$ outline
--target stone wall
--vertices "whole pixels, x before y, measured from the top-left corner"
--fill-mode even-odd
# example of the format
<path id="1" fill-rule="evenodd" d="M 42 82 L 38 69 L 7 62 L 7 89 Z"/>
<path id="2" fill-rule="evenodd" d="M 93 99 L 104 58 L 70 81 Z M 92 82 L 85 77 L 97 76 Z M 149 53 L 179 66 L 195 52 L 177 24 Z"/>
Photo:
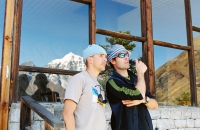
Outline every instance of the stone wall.
<path id="1" fill-rule="evenodd" d="M 200 130 L 200 107 L 196 107 L 178 106 L 159 106 L 159 108 L 155 110 L 149 110 L 153 121 L 154 130 L 156 128 L 158 128 L 158 130 Z"/>
<path id="2" fill-rule="evenodd" d="M 158 130 L 200 130 L 200 109 L 199 107 L 175 106 L 159 106 L 159 108 L 155 110 L 149 110 L 152 118 L 154 129 L 158 128 Z M 20 103 L 13 103 L 11 106 L 9 116 L 9 130 L 20 130 L 19 128 L 20 114 Z M 62 120 L 63 120 L 62 117 L 63 103 L 41 103 L 41 105 L 51 112 L 56 116 Z M 31 124 L 32 130 L 44 130 L 44 122 L 36 113 L 32 112 L 31 113 Z M 110 125 L 109 127 L 110 117 L 111 111 L 109 105 L 106 105 L 106 116 L 108 128 L 108 130 L 111 130 Z"/>

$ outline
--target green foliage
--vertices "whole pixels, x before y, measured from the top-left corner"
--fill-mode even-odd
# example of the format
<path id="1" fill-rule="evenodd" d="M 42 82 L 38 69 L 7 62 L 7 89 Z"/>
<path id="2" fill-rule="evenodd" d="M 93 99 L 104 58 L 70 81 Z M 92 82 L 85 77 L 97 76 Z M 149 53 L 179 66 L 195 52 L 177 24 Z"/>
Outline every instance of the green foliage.
<path id="1" fill-rule="evenodd" d="M 181 95 L 177 97 L 171 102 L 173 102 L 177 105 L 191 105 L 191 100 L 190 102 L 191 98 L 190 92 L 186 91 L 184 91 L 179 94 Z"/>

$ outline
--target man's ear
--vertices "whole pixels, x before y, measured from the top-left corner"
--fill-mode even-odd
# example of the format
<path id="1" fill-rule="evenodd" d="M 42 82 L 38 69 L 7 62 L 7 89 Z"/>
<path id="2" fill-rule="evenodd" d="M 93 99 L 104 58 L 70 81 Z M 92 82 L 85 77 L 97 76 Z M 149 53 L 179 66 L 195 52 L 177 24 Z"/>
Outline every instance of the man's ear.
<path id="1" fill-rule="evenodd" d="M 116 65 L 116 60 L 115 59 L 111 59 L 110 62 L 110 63 L 114 65 L 115 63 Z"/>
<path id="2" fill-rule="evenodd" d="M 88 57 L 87 60 L 87 61 L 89 64 L 92 63 L 92 57 Z"/>

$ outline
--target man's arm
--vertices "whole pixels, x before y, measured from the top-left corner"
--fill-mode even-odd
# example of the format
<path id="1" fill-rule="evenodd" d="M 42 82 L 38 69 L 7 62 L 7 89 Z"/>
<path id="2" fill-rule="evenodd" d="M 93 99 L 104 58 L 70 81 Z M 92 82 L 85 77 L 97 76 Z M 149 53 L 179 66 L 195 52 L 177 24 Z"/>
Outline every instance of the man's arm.
<path id="1" fill-rule="evenodd" d="M 123 100 L 122 103 L 128 107 L 130 107 L 138 105 L 142 103 L 145 103 L 145 100 L 143 99 L 141 100 Z M 158 108 L 158 104 L 156 100 L 152 98 L 150 98 L 149 102 L 144 105 L 146 105 L 148 109 L 157 109 Z"/>
<path id="2" fill-rule="evenodd" d="M 147 67 L 142 61 L 138 61 L 137 58 L 135 62 L 136 62 L 136 68 L 138 79 L 136 86 L 136 87 L 140 92 L 142 95 L 143 99 L 145 99 L 146 85 L 144 77 L 144 73 L 146 72 L 147 68 Z"/>
<path id="3" fill-rule="evenodd" d="M 148 109 L 157 109 L 158 108 L 158 104 L 156 100 L 155 101 L 154 97 L 149 90 L 147 90 L 145 95 L 148 97 L 149 97 L 150 100 L 149 100 L 147 104 L 146 101 L 146 98 L 145 98 L 141 100 L 123 100 L 122 103 L 128 107 L 134 106 L 138 105 L 142 103 L 146 103 L 146 104 L 145 104 Z"/>
<path id="4" fill-rule="evenodd" d="M 74 112 L 76 108 L 77 104 L 73 101 L 69 99 L 66 99 L 64 105 L 64 109 L 62 114 L 65 124 L 66 130 L 75 130 L 75 123 Z"/>

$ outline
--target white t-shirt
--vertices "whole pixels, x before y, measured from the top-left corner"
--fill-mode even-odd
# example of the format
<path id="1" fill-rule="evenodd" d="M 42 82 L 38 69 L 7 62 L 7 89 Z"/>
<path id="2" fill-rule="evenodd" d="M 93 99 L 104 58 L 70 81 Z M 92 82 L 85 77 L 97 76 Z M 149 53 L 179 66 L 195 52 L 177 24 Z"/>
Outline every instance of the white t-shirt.
<path id="1" fill-rule="evenodd" d="M 87 71 L 83 71 L 75 75 L 70 79 L 66 88 L 65 97 L 65 99 L 70 99 L 77 103 L 77 105 L 74 115 L 75 113 L 75 118 L 76 130 L 106 130 L 106 125 L 105 110 L 105 106 L 103 106 L 99 103 L 98 102 L 98 94 L 100 94 L 100 92 L 103 96 L 105 95 L 103 91 L 100 91 L 100 90 L 99 86 L 95 86 L 100 84 L 98 82 L 97 80 L 92 78 Z"/>

